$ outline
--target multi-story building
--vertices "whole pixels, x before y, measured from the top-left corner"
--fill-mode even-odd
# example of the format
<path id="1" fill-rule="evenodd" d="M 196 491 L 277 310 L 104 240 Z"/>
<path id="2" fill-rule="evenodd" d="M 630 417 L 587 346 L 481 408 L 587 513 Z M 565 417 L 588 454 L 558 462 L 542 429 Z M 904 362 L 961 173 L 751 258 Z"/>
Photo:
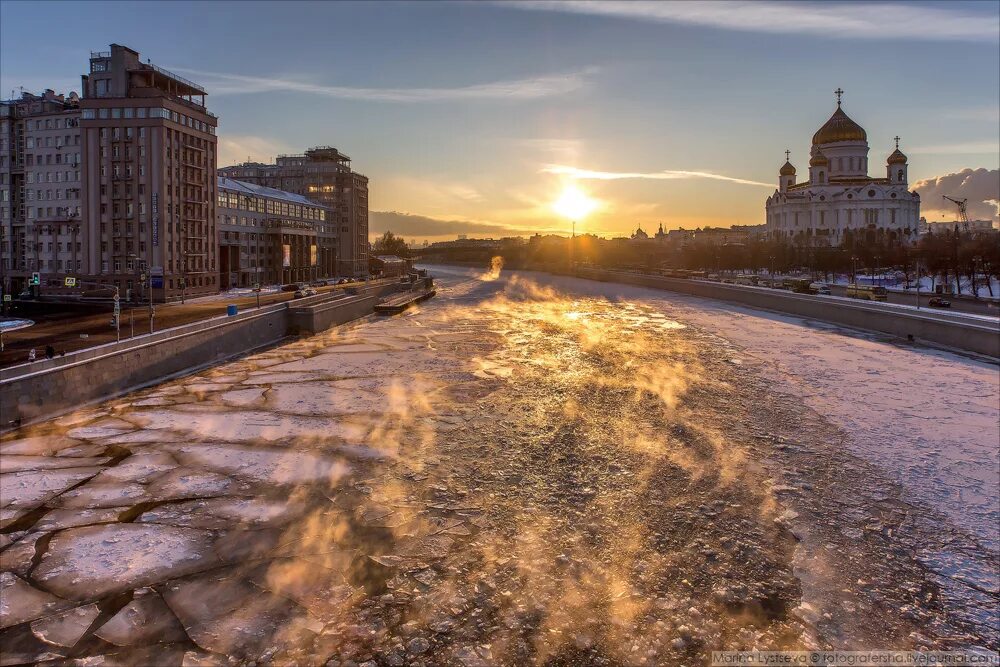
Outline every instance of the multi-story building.
<path id="1" fill-rule="evenodd" d="M 325 266 L 327 256 L 336 255 L 336 271 L 337 275 L 358 276 L 367 275 L 369 250 L 368 235 L 368 178 L 351 170 L 349 157 L 329 145 L 308 149 L 303 155 L 283 155 L 278 157 L 275 164 L 247 163 L 223 168 L 218 171 L 222 176 L 302 195 L 327 207 L 331 212 L 318 234 L 319 249 Z"/>
<path id="2" fill-rule="evenodd" d="M 154 301 L 166 301 L 219 291 L 216 222 L 216 117 L 205 108 L 204 88 L 148 62 L 142 62 L 137 51 L 112 43 L 110 51 L 91 53 L 89 74 L 82 75 L 83 93 L 80 103 L 82 146 L 82 236 L 84 240 L 81 272 L 83 279 L 124 290 L 137 287 L 142 274 L 148 275 Z"/>
<path id="3" fill-rule="evenodd" d="M 17 293 L 28 287 L 30 275 L 36 272 L 45 277 L 40 289 L 62 286 L 62 275 L 76 272 L 82 267 L 84 242 L 81 236 L 81 143 L 79 98 L 73 92 L 67 97 L 47 89 L 42 95 L 24 93 L 20 99 L 0 103 L 0 263 L 3 279 L 1 287 L 5 293 Z"/>
<path id="4" fill-rule="evenodd" d="M 319 236 L 332 210 L 300 195 L 264 186 L 218 177 L 218 212 L 220 285 L 222 289 L 268 284 L 302 282 L 335 275 L 335 254 L 320 254 Z"/>

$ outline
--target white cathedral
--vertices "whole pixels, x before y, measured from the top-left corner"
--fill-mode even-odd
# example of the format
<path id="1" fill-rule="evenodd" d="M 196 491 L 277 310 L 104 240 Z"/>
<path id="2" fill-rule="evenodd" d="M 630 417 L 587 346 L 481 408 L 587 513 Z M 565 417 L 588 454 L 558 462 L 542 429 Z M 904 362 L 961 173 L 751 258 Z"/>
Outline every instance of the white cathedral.
<path id="1" fill-rule="evenodd" d="M 868 146 L 866 131 L 841 109 L 842 90 L 837 89 L 837 108 L 831 117 L 812 137 L 808 180 L 797 184 L 795 167 L 787 160 L 790 152 L 786 150 L 786 161 L 779 171 L 779 186 L 766 202 L 766 226 L 769 238 L 784 239 L 805 245 L 836 246 L 843 241 L 848 230 L 866 239 L 883 238 L 890 241 L 906 243 L 916 239 L 919 217 L 920 195 L 907 189 L 907 158 L 899 149 L 899 137 L 895 138 L 896 148 L 887 158 L 885 178 L 868 177 Z"/>

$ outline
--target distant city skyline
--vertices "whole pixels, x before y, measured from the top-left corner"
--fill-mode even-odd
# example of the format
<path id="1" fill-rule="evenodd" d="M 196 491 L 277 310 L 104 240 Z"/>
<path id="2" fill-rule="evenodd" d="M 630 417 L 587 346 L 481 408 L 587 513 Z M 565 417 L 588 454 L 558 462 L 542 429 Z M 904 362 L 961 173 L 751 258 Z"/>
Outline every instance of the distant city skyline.
<path id="1" fill-rule="evenodd" d="M 871 175 L 880 175 L 897 134 L 910 161 L 910 181 L 923 196 L 921 214 L 936 221 L 953 215 L 940 194 L 969 197 L 971 218 L 995 217 L 1000 187 L 1000 4 L 988 2 L 882 4 L 682 3 L 255 3 L 251 12 L 234 3 L 144 3 L 139 13 L 129 3 L 3 3 L 0 7 L 0 87 L 4 97 L 51 88 L 59 92 L 77 91 L 89 51 L 122 43 L 208 89 L 207 107 L 219 116 L 219 166 L 301 152 L 319 143 L 335 146 L 354 158 L 353 167 L 370 178 L 371 235 L 390 229 L 412 240 L 570 231 L 571 222 L 552 210 L 569 185 L 585 193 L 594 210 L 578 223 L 577 231 L 614 236 L 631 230 L 764 223 L 764 200 L 774 191 L 786 148 L 801 174 L 807 169 L 810 138 L 836 108 L 833 89 L 844 87 L 844 110 L 868 131 Z"/>

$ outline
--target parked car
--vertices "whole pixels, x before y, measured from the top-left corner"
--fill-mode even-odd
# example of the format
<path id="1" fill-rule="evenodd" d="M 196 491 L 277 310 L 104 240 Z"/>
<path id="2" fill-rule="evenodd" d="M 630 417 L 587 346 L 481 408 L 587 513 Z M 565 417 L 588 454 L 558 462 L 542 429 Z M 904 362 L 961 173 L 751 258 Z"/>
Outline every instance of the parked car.
<path id="1" fill-rule="evenodd" d="M 824 295 L 831 295 L 831 290 L 829 286 L 823 283 L 811 283 L 810 287 L 814 292 L 815 294 Z"/>
<path id="2" fill-rule="evenodd" d="M 951 302 L 947 300 L 940 297 L 933 297 L 929 300 L 928 305 L 933 308 L 951 308 Z"/>
<path id="3" fill-rule="evenodd" d="M 305 288 L 305 285 L 301 283 L 290 283 L 282 286 L 281 289 L 282 292 L 294 292 Z"/>

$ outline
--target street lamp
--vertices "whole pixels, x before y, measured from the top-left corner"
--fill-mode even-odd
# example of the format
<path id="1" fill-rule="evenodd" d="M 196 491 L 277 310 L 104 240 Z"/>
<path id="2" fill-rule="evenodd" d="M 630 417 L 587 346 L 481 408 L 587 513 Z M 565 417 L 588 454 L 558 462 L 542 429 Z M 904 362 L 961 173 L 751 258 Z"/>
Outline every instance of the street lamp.
<path id="1" fill-rule="evenodd" d="M 978 294 L 976 278 L 977 280 L 977 269 L 979 265 L 982 261 L 981 257 L 977 255 L 972 258 L 973 265 L 972 266 L 972 291 L 974 299 L 978 299 Z"/>

